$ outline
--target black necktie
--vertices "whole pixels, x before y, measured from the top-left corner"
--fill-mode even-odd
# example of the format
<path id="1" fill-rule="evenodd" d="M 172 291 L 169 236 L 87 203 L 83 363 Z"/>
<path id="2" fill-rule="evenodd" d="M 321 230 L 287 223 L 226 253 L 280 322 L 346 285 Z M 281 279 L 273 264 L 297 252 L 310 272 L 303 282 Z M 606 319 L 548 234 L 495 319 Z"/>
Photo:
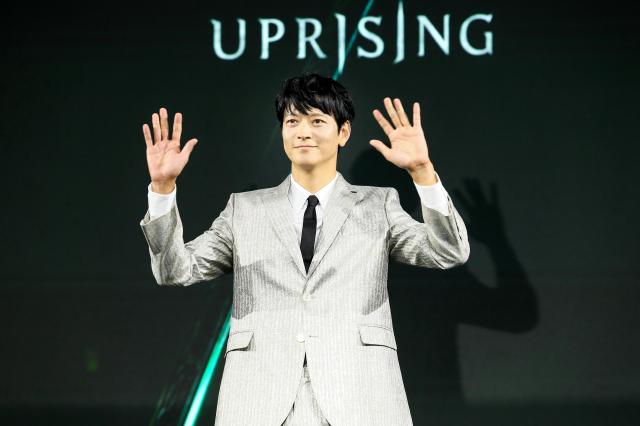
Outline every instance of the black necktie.
<path id="1" fill-rule="evenodd" d="M 303 225 L 300 247 L 306 271 L 308 271 L 314 252 L 314 247 L 316 232 L 317 221 L 315 208 L 319 201 L 315 195 L 310 195 L 308 198 L 308 204 L 304 214 Z"/>

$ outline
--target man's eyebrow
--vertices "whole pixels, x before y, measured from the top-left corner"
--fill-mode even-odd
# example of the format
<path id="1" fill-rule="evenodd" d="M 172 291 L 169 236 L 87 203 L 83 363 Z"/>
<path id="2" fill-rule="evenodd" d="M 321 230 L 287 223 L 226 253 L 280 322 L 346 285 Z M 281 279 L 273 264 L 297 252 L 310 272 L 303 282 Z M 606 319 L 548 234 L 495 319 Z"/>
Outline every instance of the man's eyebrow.
<path id="1" fill-rule="evenodd" d="M 311 116 L 323 116 L 327 115 L 321 112 L 317 112 L 317 113 L 308 114 Z M 296 111 L 297 112 L 289 112 L 285 115 L 291 115 L 296 116 L 301 115 L 300 113 Z"/>

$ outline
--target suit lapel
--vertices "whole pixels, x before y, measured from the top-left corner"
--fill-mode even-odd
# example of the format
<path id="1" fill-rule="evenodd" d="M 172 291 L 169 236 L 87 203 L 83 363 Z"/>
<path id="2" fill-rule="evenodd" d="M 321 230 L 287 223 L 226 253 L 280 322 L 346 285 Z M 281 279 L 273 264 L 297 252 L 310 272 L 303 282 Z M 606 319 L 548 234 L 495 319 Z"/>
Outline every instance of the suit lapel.
<path id="1" fill-rule="evenodd" d="M 318 240 L 311 263 L 309 268 L 308 277 L 312 275 L 330 247 L 344 223 L 350 214 L 355 204 L 361 200 L 363 196 L 355 187 L 347 182 L 342 175 L 338 172 L 338 177 L 336 181 L 334 189 L 329 198 L 327 207 L 324 211 L 323 223 L 320 231 L 318 235 Z"/>
<path id="2" fill-rule="evenodd" d="M 263 195 L 262 200 L 267 214 L 272 223 L 277 235 L 292 257 L 296 265 L 302 274 L 306 275 L 299 243 L 292 219 L 292 208 L 288 197 L 288 193 L 290 185 L 290 174 L 282 183 Z"/>
<path id="3" fill-rule="evenodd" d="M 308 274 L 305 270 L 297 234 L 292 221 L 292 208 L 288 198 L 291 174 L 280 184 L 264 194 L 262 198 L 265 210 L 273 225 L 277 235 L 289 252 L 301 273 L 309 278 L 313 273 L 331 245 L 355 204 L 362 199 L 363 195 L 357 188 L 346 181 L 339 171 L 333 191 L 329 198 L 328 205 L 324 212 L 323 223 L 318 236 L 318 240 Z"/>

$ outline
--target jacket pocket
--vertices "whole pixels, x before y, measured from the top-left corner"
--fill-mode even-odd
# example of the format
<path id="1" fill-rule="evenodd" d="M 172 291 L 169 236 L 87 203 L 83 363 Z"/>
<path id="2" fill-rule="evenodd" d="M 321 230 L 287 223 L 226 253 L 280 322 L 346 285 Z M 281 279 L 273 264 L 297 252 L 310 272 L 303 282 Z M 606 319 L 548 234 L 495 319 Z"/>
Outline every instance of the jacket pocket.
<path id="1" fill-rule="evenodd" d="M 225 353 L 226 358 L 227 353 L 233 350 L 244 350 L 248 347 L 253 336 L 253 330 L 248 330 L 246 331 L 239 331 L 229 335 Z"/>
<path id="2" fill-rule="evenodd" d="M 382 326 L 361 324 L 359 327 L 359 331 L 361 340 L 364 345 L 379 345 L 388 347 L 397 350 L 397 347 L 394 334 L 392 330 Z"/>

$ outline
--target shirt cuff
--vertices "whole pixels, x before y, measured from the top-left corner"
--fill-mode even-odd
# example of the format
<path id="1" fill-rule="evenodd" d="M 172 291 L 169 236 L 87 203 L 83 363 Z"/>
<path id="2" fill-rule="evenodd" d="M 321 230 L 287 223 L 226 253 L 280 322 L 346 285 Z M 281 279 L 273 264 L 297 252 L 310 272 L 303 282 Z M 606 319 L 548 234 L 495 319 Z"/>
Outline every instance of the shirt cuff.
<path id="1" fill-rule="evenodd" d="M 426 207 L 436 210 L 445 216 L 449 216 L 448 199 L 448 194 L 443 185 L 439 175 L 435 172 L 437 180 L 436 184 L 428 185 L 419 185 L 414 181 L 417 190 L 422 204 Z"/>
<path id="2" fill-rule="evenodd" d="M 171 210 L 174 201 L 176 197 L 177 185 L 174 188 L 172 192 L 167 194 L 162 194 L 151 191 L 151 182 L 148 186 L 148 208 L 149 212 L 150 220 L 163 215 L 167 213 Z"/>

